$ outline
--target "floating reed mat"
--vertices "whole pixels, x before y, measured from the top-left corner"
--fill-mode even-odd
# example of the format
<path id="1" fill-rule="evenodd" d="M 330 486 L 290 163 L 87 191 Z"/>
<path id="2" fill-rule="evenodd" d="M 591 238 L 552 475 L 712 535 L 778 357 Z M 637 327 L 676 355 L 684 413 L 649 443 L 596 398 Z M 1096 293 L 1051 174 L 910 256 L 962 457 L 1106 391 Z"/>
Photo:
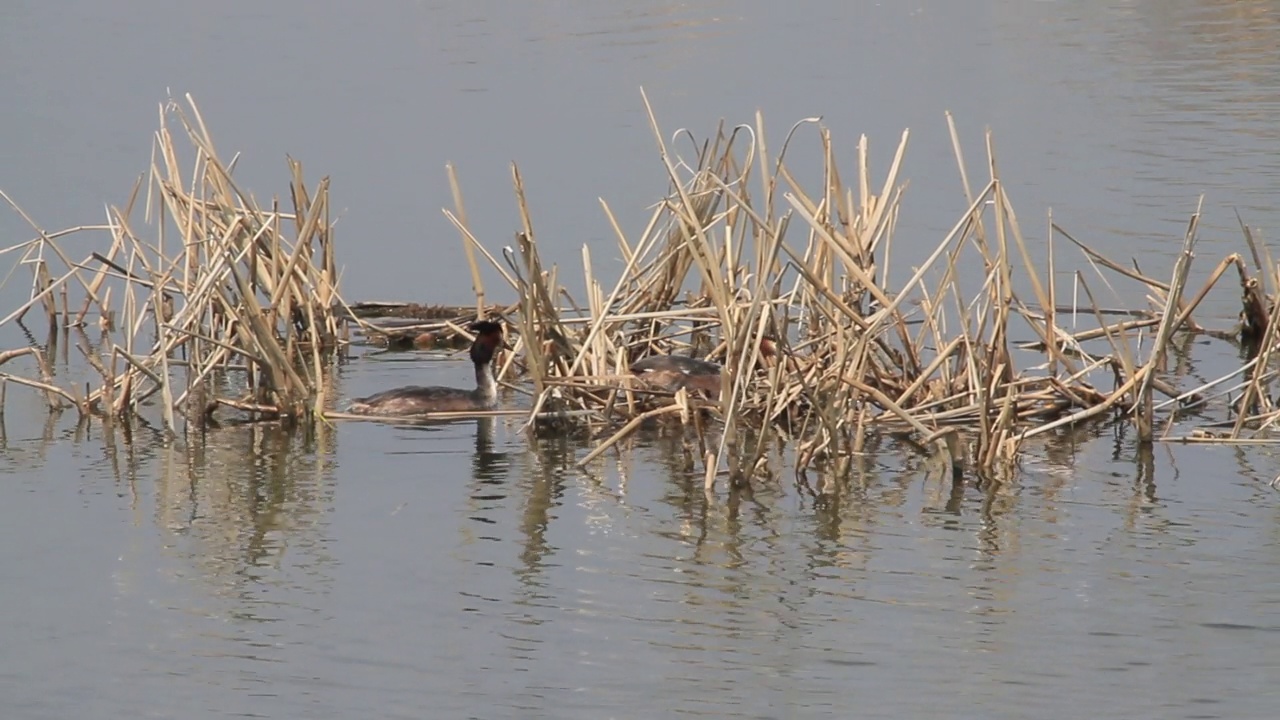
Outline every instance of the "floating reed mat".
<path id="1" fill-rule="evenodd" d="M 345 344 L 349 323 L 357 323 L 340 298 L 326 177 L 310 190 L 304 182 L 301 164 L 289 158 L 289 195 L 264 208 L 239 188 L 231 173 L 235 163 L 221 159 L 195 103 L 187 96 L 185 105 L 172 101 L 162 106 L 149 173 L 139 180 L 123 207 L 108 207 L 105 223 L 46 233 L 6 194 L 3 198 L 35 228 L 35 238 L 0 251 L 33 273 L 30 300 L 8 313 L 0 323 L 23 323 L 31 313 L 41 314 L 52 330 L 79 329 L 78 349 L 98 377 L 84 387 L 53 388 L 46 357 L 32 347 L 40 381 L 0 372 L 1 380 L 33 385 L 47 394 L 53 407 L 69 403 L 81 412 L 110 418 L 137 412 L 142 404 L 158 404 L 166 429 L 178 433 L 181 418 L 199 422 L 219 404 L 240 408 L 257 416 L 307 418 L 317 415 L 329 401 L 322 381 L 331 355 Z M 86 330 L 96 324 L 102 339 L 89 342 Z M 6 352 L 0 362 L 20 357 Z"/>
<path id="2" fill-rule="evenodd" d="M 761 116 L 750 126 L 724 127 L 700 143 L 682 130 L 670 143 L 649 109 L 649 120 L 670 188 L 639 235 L 627 235 L 602 199 L 615 244 L 582 246 L 582 297 L 573 297 L 562 278 L 566 270 L 543 263 L 520 171 L 513 166 L 514 190 L 523 225 L 513 246 L 491 253 L 468 227 L 459 181 L 451 167 L 455 208 L 444 213 L 461 234 L 481 301 L 480 265 L 485 262 L 520 299 L 514 319 L 535 413 L 574 411 L 579 421 L 591 424 L 601 442 L 584 465 L 645 424 L 667 421 L 686 424 L 709 483 L 722 474 L 739 483 L 769 469 L 771 440 L 790 440 L 800 471 L 816 462 L 844 469 L 871 433 L 893 433 L 961 468 L 988 474 L 1011 469 L 1027 439 L 1099 418 L 1128 418 L 1142 442 L 1172 438 L 1184 409 L 1212 402 L 1211 388 L 1246 402 L 1226 437 L 1258 436 L 1280 417 L 1270 402 L 1267 367 L 1275 331 L 1275 264 L 1241 222 L 1259 281 L 1239 254 L 1222 259 L 1202 288 L 1188 288 L 1200 211 L 1191 216 L 1171 279 L 1162 281 L 1106 258 L 1049 220 L 1040 241 L 1027 238 L 1001 179 L 989 136 L 981 181 L 966 166 L 953 120 L 947 116 L 966 210 L 922 257 L 898 260 L 894 235 L 906 186 L 900 174 L 909 136 L 905 131 L 883 174 L 874 173 L 865 136 L 854 146 L 852 172 L 837 161 L 849 155 L 816 120 L 805 120 L 791 128 L 776 151 L 768 144 Z M 1167 359 L 1176 340 L 1198 332 L 1253 341 L 1256 358 L 1231 376 L 1198 388 L 1182 388 Z M 1197 324 L 1192 313 L 1231 267 L 1237 268 L 1245 297 L 1243 326 L 1211 332 Z M 723 372 L 707 386 L 675 373 L 632 374 L 631 362 L 656 353 L 691 355 L 723 362 Z M 1150 306 L 1117 310 L 1095 301 L 1093 286 L 1138 282 Z M 802 134 L 814 136 L 815 173 L 804 184 L 787 160 Z M 1067 283 L 1054 267 L 1055 244 L 1076 246 L 1085 257 Z M 623 265 L 617 278 L 604 279 L 594 260 L 602 253 Z M 1061 305 L 1064 289 L 1079 301 Z"/>

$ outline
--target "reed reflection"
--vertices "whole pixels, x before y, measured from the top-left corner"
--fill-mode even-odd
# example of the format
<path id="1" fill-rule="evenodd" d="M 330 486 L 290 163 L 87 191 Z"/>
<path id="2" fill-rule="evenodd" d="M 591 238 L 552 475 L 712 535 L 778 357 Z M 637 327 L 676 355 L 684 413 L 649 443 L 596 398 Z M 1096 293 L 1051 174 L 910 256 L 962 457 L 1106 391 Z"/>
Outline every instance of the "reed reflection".
<path id="1" fill-rule="evenodd" d="M 522 593 L 527 601 L 536 601 L 545 582 L 543 573 L 549 558 L 559 550 L 547 538 L 556 509 L 564 503 L 566 469 L 571 466 L 576 450 L 582 446 L 567 435 L 535 437 L 526 458 L 524 478 L 520 482 L 522 500 L 517 521 L 521 539 L 521 543 L 516 574 L 523 588 Z"/>
<path id="2" fill-rule="evenodd" d="M 281 610 L 273 607 L 278 601 L 267 602 L 264 592 L 290 591 L 291 603 L 304 603 L 307 596 L 323 592 L 331 581 L 334 561 L 327 550 L 327 511 L 333 501 L 337 433 L 334 427 L 321 424 L 292 430 L 272 424 L 248 424 L 218 428 L 196 434 L 185 444 L 168 443 L 160 447 L 151 471 L 155 474 L 154 519 L 165 535 L 169 551 L 198 571 L 193 575 L 205 592 L 228 603 L 225 611 L 242 620 L 271 620 Z M 130 454 L 131 473 L 138 463 Z"/>
<path id="3" fill-rule="evenodd" d="M 1236 93 L 1250 92 L 1250 100 L 1275 102 L 1280 99 L 1280 86 L 1275 83 L 1276 71 L 1280 66 L 1280 10 L 1272 0 L 1197 0 L 1174 3 L 1147 0 L 1138 4 L 1138 11 L 1148 27 L 1126 35 L 1129 41 L 1137 39 L 1137 44 L 1117 43 L 1112 49 L 1115 53 L 1133 52 L 1140 47 L 1147 55 L 1143 62 L 1133 62 L 1132 67 L 1149 68 L 1153 75 L 1176 83 L 1197 82 L 1196 78 L 1174 71 L 1191 65 L 1219 72 L 1227 84 L 1214 89 L 1220 92 L 1234 86 Z M 1250 105 L 1232 105 L 1230 112 L 1251 113 Z M 1270 92 L 1256 94 L 1261 88 L 1269 88 Z"/>

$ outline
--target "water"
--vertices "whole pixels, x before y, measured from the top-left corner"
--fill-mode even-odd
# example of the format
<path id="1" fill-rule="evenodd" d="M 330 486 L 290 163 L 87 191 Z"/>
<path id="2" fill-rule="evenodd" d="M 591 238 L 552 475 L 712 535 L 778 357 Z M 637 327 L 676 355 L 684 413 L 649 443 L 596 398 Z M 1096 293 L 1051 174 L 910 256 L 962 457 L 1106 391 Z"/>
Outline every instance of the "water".
<path id="1" fill-rule="evenodd" d="M 1160 446 L 1143 455 L 1124 433 L 1092 428 L 1032 448 L 1015 484 L 956 490 L 906 449 L 886 444 L 820 498 L 784 473 L 750 498 L 704 495 L 670 438 L 647 436 L 583 474 L 571 467 L 586 447 L 579 438 L 528 439 L 507 422 L 408 429 L 350 423 L 307 436 L 235 427 L 169 446 L 144 429 L 111 437 L 46 417 L 35 395 L 10 386 L 0 446 L 1 693 L 9 717 L 823 717 L 1272 717 L 1280 659 L 1280 543 L 1273 449 Z M 194 92 L 224 153 L 244 151 L 238 177 L 261 198 L 285 191 L 284 152 L 334 179 L 347 295 L 462 302 L 469 288 L 456 235 L 437 210 L 450 204 L 443 163 L 459 166 L 474 228 L 494 248 L 518 226 L 507 163 L 519 161 L 546 254 L 571 268 L 584 242 L 602 264 L 614 245 L 594 198 L 604 197 L 634 233 L 665 186 L 638 94 L 643 84 L 667 132 L 683 126 L 705 135 L 719 117 L 748 123 L 757 107 L 774 133 L 803 117 L 822 115 L 849 158 L 864 131 L 882 168 L 904 126 L 912 129 L 899 249 L 909 259 L 933 245 L 964 209 L 942 113 L 955 113 L 972 169 L 981 165 L 983 127 L 993 128 L 1004 175 L 1026 227 L 1036 227 L 1046 210 L 1076 234 L 1165 276 L 1197 196 L 1207 194 L 1201 272 L 1241 245 L 1232 210 L 1273 238 L 1280 173 L 1280 2 L 1131 2 L 843 3 L 489 3 L 129 5 L 12 3 L 0 9 L 0 185 L 48 229 L 100 220 L 103 202 L 121 203 L 148 160 L 149 134 L 164 93 Z M 344 397 L 408 382 L 467 382 L 465 367 L 415 354 L 403 362 L 354 361 L 335 380 Z M 1189 360 L 1188 376 L 1208 378 L 1217 345 Z M 1234 314 L 1233 290 L 1210 297 L 1209 318 Z M 31 235 L 19 218 L 0 219 L 6 246 Z M 11 283 L 2 293 L 6 307 L 24 291 Z"/>

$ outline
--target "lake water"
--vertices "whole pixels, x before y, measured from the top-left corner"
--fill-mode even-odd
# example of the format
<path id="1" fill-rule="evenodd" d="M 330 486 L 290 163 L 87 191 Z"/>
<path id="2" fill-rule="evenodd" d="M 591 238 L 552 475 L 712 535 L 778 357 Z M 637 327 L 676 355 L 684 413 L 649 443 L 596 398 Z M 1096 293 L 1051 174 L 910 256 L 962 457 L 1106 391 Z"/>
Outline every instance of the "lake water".
<path id="1" fill-rule="evenodd" d="M 508 421 L 411 429 L 348 423 L 309 435 L 239 427 L 168 445 L 144 429 L 108 437 L 63 418 L 48 422 L 35 394 L 10 386 L 0 441 L 0 701 L 8 718 L 341 718 L 960 717 L 1273 718 L 1280 695 L 1280 496 L 1267 485 L 1280 470 L 1274 449 L 1162 446 L 1141 452 L 1124 429 L 1084 429 L 1031 448 L 1015 483 L 955 489 L 908 451 L 886 442 L 819 498 L 785 472 L 749 497 L 705 496 L 670 437 L 644 437 L 583 474 L 572 467 L 588 446 L 580 438 L 526 438 Z M 964 210 L 943 112 L 956 115 L 972 171 L 982 166 L 984 127 L 993 128 L 1003 174 L 1026 228 L 1042 227 L 1046 211 L 1080 238 L 1167 277 L 1188 217 L 1205 193 L 1199 273 L 1242 246 L 1234 212 L 1272 240 L 1280 224 L 1280 2 L 1185 0 L 1070 2 L 561 2 L 537 3 L 7 3 L 0 12 L 0 185 L 47 229 L 97 222 L 147 167 L 158 102 L 193 92 L 224 154 L 244 152 L 237 176 L 262 199 L 287 190 L 286 153 L 303 161 L 310 177 L 333 176 L 346 296 L 466 303 L 469 286 L 457 236 L 439 210 L 451 204 L 444 163 L 458 166 L 474 229 L 491 248 L 506 244 L 518 225 L 508 163 L 520 163 L 545 255 L 571 269 L 584 243 L 604 269 L 615 247 L 596 198 L 604 198 L 635 234 L 666 187 L 638 89 L 645 88 L 665 129 L 710 133 L 719 117 L 738 124 L 762 109 L 774 147 L 795 120 L 821 114 L 850 164 L 859 133 L 867 133 L 881 174 L 904 127 L 913 133 L 903 176 L 911 180 L 896 241 L 903 266 L 924 255 Z M 466 383 L 462 364 L 414 354 L 352 361 L 335 378 L 343 397 L 410 382 Z M 1231 350 L 1214 343 L 1185 361 L 1187 378 L 1204 380 Z M 1211 297 L 1204 316 L 1227 327 L 1239 304 L 1229 285 Z M 0 215 L 4 246 L 29 238 L 27 226 L 12 213 Z M 0 291 L 6 308 L 26 292 L 22 276 Z M 13 328 L 1 329 L 5 349 L 23 341 Z"/>

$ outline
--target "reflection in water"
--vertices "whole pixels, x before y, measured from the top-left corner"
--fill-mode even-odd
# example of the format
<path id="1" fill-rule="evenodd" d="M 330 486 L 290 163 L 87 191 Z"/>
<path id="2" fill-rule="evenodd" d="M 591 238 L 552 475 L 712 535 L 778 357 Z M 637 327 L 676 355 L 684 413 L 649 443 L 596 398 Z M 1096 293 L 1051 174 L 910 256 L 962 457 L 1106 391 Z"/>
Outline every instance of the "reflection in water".
<path id="1" fill-rule="evenodd" d="M 307 536 L 317 529 L 316 521 L 333 497 L 332 463 L 337 441 L 336 428 L 324 424 L 296 432 L 267 425 L 249 425 L 210 432 L 182 456 L 167 456 L 158 492 L 157 522 L 174 533 L 199 535 L 209 544 L 209 556 L 229 573 L 252 576 L 252 568 L 273 565 L 288 545 L 316 547 L 318 539 Z"/>
<path id="2" fill-rule="evenodd" d="M 11 445 L 7 428 L 9 423 L 6 419 L 6 414 L 0 412 L 0 449 L 10 461 L 0 472 L 13 472 L 19 469 L 28 470 L 40 470 L 48 458 L 48 450 L 55 441 L 61 414 L 44 412 L 44 418 L 36 422 L 40 427 L 36 443 L 22 442 Z"/>
<path id="3" fill-rule="evenodd" d="M 1114 14 L 1134 26 L 1133 38 L 1138 42 L 1130 51 L 1146 51 L 1145 62 L 1129 61 L 1137 69 L 1146 68 L 1169 89 L 1168 98 L 1197 95 L 1206 90 L 1235 94 L 1240 101 L 1220 108 L 1225 113 L 1254 113 L 1264 110 L 1268 102 L 1274 103 L 1280 90 L 1280 79 L 1273 73 L 1280 47 L 1280 9 L 1273 0 L 1206 0 L 1198 2 L 1174 3 L 1146 0 Z M 1202 78 L 1215 74 L 1227 81 L 1210 86 Z M 1192 66 L 1199 72 L 1189 75 L 1184 71 Z"/>
<path id="4" fill-rule="evenodd" d="M 1129 685 L 1094 675 L 1093 667 L 1115 665 L 1114 657 L 1153 658 L 1155 637 L 1195 643 L 1200 660 L 1223 670 L 1179 688 L 1161 685 L 1177 705 L 1193 692 L 1209 697 L 1222 676 L 1250 677 L 1223 641 L 1199 635 L 1225 626 L 1266 629 L 1252 588 L 1280 572 L 1267 558 L 1277 541 L 1238 513 L 1269 514 L 1258 483 L 1207 488 L 1185 476 L 1206 463 L 1189 454 L 1173 462 L 1164 448 L 1137 451 L 1121 425 L 1065 428 L 1033 448 L 1017 481 L 981 483 L 932 471 L 927 459 L 883 440 L 840 477 L 813 476 L 811 493 L 783 479 L 758 483 L 754 494 L 706 494 L 678 433 L 663 428 L 621 444 L 610 465 L 586 476 L 573 467 L 590 439 L 565 435 L 527 438 L 514 432 L 518 421 L 488 419 L 426 428 L 357 424 L 300 433 L 260 425 L 217 429 L 185 445 L 163 442 L 145 432 L 58 434 L 41 445 L 69 441 L 118 488 L 119 511 L 134 521 L 134 537 L 118 544 L 107 646 L 78 645 L 91 661 L 107 657 L 141 674 L 163 669 L 168 695 L 152 693 L 152 710 L 234 688 L 245 695 L 221 706 L 240 713 L 321 716 L 305 697 L 348 714 L 361 706 L 408 709 L 423 692 L 443 699 L 438 712 L 452 717 L 485 706 L 499 716 L 594 717 L 607 707 L 641 703 L 654 714 L 795 717 L 846 704 L 848 683 L 895 687 L 904 664 L 951 682 L 975 683 L 981 703 L 1001 703 L 998 687 L 1064 688 L 1085 681 L 1114 703 Z M 901 691 L 885 701 L 884 714 L 917 715 L 933 702 Z M 1244 473 L 1269 465 L 1248 449 L 1231 450 Z M 125 692 L 104 691 L 108 707 L 138 708 Z M 1232 569 L 1212 560 L 1228 556 L 1250 564 Z M 58 580 L 36 579 L 33 590 Z"/>
<path id="5" fill-rule="evenodd" d="M 327 549 L 326 515 L 334 496 L 336 428 L 322 425 L 307 431 L 293 431 L 266 424 L 221 428 L 190 439 L 186 445 L 130 442 L 111 452 L 112 461 L 124 455 L 123 471 L 117 479 L 129 489 L 133 511 L 141 516 L 149 504 L 167 552 L 176 562 L 174 578 L 188 578 L 203 589 L 191 589 L 205 599 L 189 610 L 199 615 L 261 624 L 315 611 L 332 580 L 333 560 Z M 255 657 L 270 657 L 272 643 L 251 627 L 239 625 L 224 637 L 249 644 L 243 652 Z M 143 457 L 139 449 L 154 448 L 154 457 Z"/>
<path id="6" fill-rule="evenodd" d="M 502 476 L 507 469 L 508 456 L 506 452 L 496 451 L 494 445 L 495 418 L 489 417 L 476 420 L 476 434 L 472 473 L 473 478 L 477 480 L 494 480 Z"/>

